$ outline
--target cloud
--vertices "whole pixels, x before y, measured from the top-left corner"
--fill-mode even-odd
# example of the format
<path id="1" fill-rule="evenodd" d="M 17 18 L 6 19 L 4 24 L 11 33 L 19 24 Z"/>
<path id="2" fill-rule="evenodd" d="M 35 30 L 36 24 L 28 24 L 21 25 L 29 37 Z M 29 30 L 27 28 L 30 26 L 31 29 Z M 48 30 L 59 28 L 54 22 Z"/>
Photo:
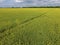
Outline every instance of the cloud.
<path id="1" fill-rule="evenodd" d="M 50 0 L 50 2 L 55 3 L 60 3 L 60 0 Z"/>
<path id="2" fill-rule="evenodd" d="M 60 6 L 60 0 L 0 0 L 0 6 L 7 6 L 7 7 L 10 6 L 16 6 L 14 7 L 19 6 L 52 6 L 50 5 L 57 6 L 55 5 Z M 2 5 L 2 4 L 3 4 L 4 5 Z"/>
<path id="3" fill-rule="evenodd" d="M 17 2 L 23 2 L 23 0 L 14 0 Z"/>
<path id="4" fill-rule="evenodd" d="M 0 0 L 0 4 L 1 3 L 6 0 Z"/>

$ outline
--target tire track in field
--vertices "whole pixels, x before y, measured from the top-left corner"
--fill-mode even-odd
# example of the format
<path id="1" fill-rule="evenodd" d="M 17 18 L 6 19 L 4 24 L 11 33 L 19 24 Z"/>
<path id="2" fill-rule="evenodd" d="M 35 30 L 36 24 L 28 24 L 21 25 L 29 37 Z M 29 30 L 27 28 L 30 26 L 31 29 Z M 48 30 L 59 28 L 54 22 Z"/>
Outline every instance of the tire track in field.
<path id="1" fill-rule="evenodd" d="M 44 13 L 39 15 L 40 16 L 33 17 L 20 23 L 19 25 L 25 24 L 26 23 L 30 21 L 40 17 L 45 15 L 47 12 Z M 17 26 L 17 24 L 13 24 L 9 27 L 5 27 L 1 29 L 0 28 L 0 33 L 2 33 L 6 31 L 7 30 L 9 30 Z"/>
<path id="2" fill-rule="evenodd" d="M 22 24 L 24 24 L 30 21 L 40 17 L 46 14 L 47 13 L 44 13 L 40 15 L 29 19 L 24 21 L 21 23 L 20 22 L 20 26 Z"/>
<path id="3" fill-rule="evenodd" d="M 47 12 L 44 13 L 39 15 L 40 16 L 33 17 L 20 23 L 19 25 L 22 25 L 27 23 L 28 25 L 28 22 L 33 20 L 42 16 L 47 16 L 45 15 Z M 9 28 L 8 25 L 5 29 L 5 27 L 0 30 L 0 33 L 4 33 L 4 32 L 13 28 L 17 26 L 17 24 L 16 23 L 12 24 Z M 2 35 L 4 36 L 0 36 L 0 42 L 2 38 L 3 39 L 6 35 L 7 36 L 11 34 L 10 32 L 7 34 Z"/>

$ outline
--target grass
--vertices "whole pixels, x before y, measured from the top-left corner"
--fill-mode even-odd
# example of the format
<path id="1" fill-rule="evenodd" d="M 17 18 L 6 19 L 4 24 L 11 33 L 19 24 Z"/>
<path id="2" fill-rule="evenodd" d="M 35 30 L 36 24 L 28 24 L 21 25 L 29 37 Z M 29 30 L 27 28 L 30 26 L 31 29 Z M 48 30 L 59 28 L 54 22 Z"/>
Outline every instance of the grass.
<path id="1" fill-rule="evenodd" d="M 58 8 L 0 8 L 0 45 L 60 45 L 60 9 Z"/>

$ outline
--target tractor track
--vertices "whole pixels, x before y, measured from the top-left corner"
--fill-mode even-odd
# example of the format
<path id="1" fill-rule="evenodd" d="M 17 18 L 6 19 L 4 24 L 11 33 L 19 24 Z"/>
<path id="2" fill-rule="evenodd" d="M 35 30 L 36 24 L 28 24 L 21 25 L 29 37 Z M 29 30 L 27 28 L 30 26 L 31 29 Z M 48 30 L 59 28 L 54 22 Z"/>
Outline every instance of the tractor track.
<path id="1" fill-rule="evenodd" d="M 42 16 L 47 16 L 44 14 L 48 13 L 46 12 L 42 14 L 41 14 L 38 16 L 31 18 L 20 23 L 19 25 L 21 25 L 33 20 Z M 9 27 L 8 27 L 0 29 L 0 33 L 2 33 L 6 31 L 7 30 L 9 30 L 17 26 L 16 24 L 13 24 Z"/>
<path id="2" fill-rule="evenodd" d="M 0 30 L 0 34 L 4 33 L 4 35 L 2 36 L 0 36 L 0 41 L 5 37 L 11 35 L 10 30 L 17 26 L 17 24 L 16 23 L 12 24 L 8 29 L 8 26 L 5 28 L 5 27 L 1 29 Z M 25 24 L 30 24 L 28 22 L 32 21 L 33 20 L 42 16 L 45 16 L 49 18 L 46 14 L 48 13 L 46 11 L 45 13 L 38 15 L 40 16 L 33 17 L 20 23 L 18 26 L 22 25 L 21 26 L 23 29 L 24 25 Z M 6 30 L 9 30 L 9 33 L 5 34 L 4 32 L 8 31 Z"/>
<path id="3" fill-rule="evenodd" d="M 19 25 L 24 24 L 33 20 L 42 16 L 46 14 L 45 12 L 44 14 L 42 14 L 38 16 L 31 18 L 20 23 L 21 24 Z"/>

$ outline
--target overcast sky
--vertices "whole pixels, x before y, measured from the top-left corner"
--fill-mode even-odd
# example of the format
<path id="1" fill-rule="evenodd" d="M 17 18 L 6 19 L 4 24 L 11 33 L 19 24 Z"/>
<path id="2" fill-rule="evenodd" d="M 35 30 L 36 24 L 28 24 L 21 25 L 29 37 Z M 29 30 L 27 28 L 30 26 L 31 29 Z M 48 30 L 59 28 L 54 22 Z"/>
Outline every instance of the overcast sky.
<path id="1" fill-rule="evenodd" d="M 60 0 L 0 0 L 0 7 L 4 7 L 15 6 L 48 6 L 46 5 L 51 6 L 57 6 L 55 5 L 60 6 Z"/>

